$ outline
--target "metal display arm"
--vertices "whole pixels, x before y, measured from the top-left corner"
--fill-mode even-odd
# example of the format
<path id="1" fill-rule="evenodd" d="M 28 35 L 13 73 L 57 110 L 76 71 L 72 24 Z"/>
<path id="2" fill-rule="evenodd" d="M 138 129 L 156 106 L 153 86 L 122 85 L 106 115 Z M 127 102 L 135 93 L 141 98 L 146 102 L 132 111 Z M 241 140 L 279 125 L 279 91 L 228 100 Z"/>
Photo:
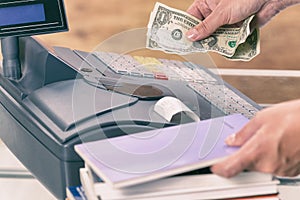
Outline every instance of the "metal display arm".
<path id="1" fill-rule="evenodd" d="M 17 80 L 21 78 L 21 68 L 19 58 L 19 41 L 18 37 L 10 36 L 12 37 L 6 37 L 1 39 L 1 48 L 3 59 L 3 65 L 2 63 L 3 70 L 3 76 L 11 80 Z"/>

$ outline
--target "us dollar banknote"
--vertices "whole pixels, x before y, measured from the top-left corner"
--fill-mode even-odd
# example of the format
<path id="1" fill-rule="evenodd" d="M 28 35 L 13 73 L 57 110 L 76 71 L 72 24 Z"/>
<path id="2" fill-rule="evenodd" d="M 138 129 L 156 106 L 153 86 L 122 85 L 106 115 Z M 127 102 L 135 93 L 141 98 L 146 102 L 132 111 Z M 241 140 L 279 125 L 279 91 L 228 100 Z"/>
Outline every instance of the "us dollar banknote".
<path id="1" fill-rule="evenodd" d="M 157 2 L 150 16 L 150 19 L 148 24 L 147 41 L 147 48 L 156 50 L 160 50 L 169 53 L 173 53 L 183 55 L 191 53 L 204 52 L 216 52 L 224 56 L 229 59 L 236 60 L 243 60 L 248 61 L 259 54 L 260 48 L 258 28 L 251 32 L 250 24 L 254 16 L 251 16 L 239 24 L 227 25 L 221 27 L 208 37 L 202 40 L 192 42 L 185 36 L 186 32 L 200 23 L 201 21 L 193 16 L 183 11 L 169 7 L 161 3 Z M 247 38 L 251 35 L 253 35 L 250 40 Z"/>
<path id="2" fill-rule="evenodd" d="M 233 56 L 229 57 L 226 57 L 227 59 L 237 61 L 249 61 L 260 53 L 260 48 L 259 29 L 257 28 L 255 28 L 251 34 L 247 37 L 246 41 L 238 46 Z"/>

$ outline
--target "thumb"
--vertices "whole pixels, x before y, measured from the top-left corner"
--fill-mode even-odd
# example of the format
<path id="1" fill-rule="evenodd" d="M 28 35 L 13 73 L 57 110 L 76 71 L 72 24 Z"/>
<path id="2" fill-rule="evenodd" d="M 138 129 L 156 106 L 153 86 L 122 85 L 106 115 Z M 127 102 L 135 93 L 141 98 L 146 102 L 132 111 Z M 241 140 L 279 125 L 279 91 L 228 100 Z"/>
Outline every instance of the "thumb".
<path id="1" fill-rule="evenodd" d="M 196 26 L 188 31 L 186 34 L 187 38 L 192 41 L 195 41 L 203 39 L 209 36 L 214 32 L 221 26 L 225 24 L 225 19 L 220 18 L 215 9 L 209 16 L 202 21 Z"/>
<path id="2" fill-rule="evenodd" d="M 227 138 L 226 139 L 226 144 L 230 146 L 241 146 L 253 136 L 259 128 L 259 126 L 254 118 L 250 121 L 240 130 L 236 133 L 232 135 L 231 135 Z"/>

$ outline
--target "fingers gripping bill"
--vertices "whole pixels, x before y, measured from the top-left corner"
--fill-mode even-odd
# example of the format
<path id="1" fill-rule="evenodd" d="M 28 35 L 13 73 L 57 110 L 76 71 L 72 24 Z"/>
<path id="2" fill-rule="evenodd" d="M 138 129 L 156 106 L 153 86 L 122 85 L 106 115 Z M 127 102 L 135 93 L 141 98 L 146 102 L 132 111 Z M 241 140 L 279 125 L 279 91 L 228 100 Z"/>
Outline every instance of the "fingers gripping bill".
<path id="1" fill-rule="evenodd" d="M 218 53 L 231 60 L 249 61 L 260 53 L 259 32 L 258 28 L 251 32 L 250 23 L 254 16 L 250 16 L 241 23 L 233 25 L 226 25 L 221 27 L 208 37 L 202 40 L 192 42 L 185 36 L 186 32 L 200 23 L 201 21 L 188 13 L 172 8 L 160 3 L 156 3 L 153 11 L 152 11 L 148 25 L 147 41 L 146 47 L 153 50 L 160 50 L 169 53 L 184 55 L 192 53 L 204 52 L 204 53 L 209 51 Z"/>

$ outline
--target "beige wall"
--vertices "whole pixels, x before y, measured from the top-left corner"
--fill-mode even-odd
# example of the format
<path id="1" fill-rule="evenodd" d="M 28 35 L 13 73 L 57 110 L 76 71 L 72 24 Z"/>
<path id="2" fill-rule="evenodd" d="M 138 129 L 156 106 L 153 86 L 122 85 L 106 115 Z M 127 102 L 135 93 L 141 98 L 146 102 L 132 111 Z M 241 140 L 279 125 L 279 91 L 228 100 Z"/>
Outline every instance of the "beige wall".
<path id="1" fill-rule="evenodd" d="M 69 32 L 49 35 L 41 36 L 48 44 L 52 45 L 65 46 L 86 51 L 90 51 L 95 48 L 98 44 L 107 39 L 112 35 L 128 30 L 136 28 L 146 27 L 148 22 L 150 13 L 156 1 L 157 0 L 130 0 L 126 1 L 118 0 L 111 0 L 107 1 L 101 0 L 65 0 L 70 30 Z M 300 6 L 296 6 L 287 9 L 278 15 L 268 24 L 262 28 L 261 35 L 261 54 L 249 63 L 239 62 L 229 62 L 217 55 L 213 54 L 212 55 L 218 67 L 255 68 L 300 69 L 300 58 L 299 54 L 300 50 L 300 21 Z M 160 2 L 179 9 L 186 10 L 193 0 L 160 0 Z"/>

